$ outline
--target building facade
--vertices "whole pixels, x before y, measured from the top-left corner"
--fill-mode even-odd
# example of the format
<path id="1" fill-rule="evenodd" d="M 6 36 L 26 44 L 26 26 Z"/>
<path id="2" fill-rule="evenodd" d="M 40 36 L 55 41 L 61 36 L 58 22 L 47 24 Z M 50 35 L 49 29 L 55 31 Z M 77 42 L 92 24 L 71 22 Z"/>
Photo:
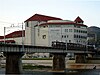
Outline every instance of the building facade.
<path id="1" fill-rule="evenodd" d="M 46 23 L 47 23 L 48 20 L 62 20 L 62 19 L 54 17 L 44 15 L 38 14 L 36 14 L 34 15 L 25 21 L 25 44 L 28 45 L 32 45 L 37 46 L 37 45 L 41 46 L 45 46 L 46 45 L 45 43 L 44 45 L 43 40 L 42 41 L 40 36 L 42 36 L 42 33 L 46 34 L 47 34 L 48 31 L 46 28 L 47 31 L 45 33 L 44 31 L 42 32 L 42 29 L 40 27 L 41 24 Z M 38 38 L 36 37 L 39 36 Z M 44 42 L 46 43 L 46 41 Z M 46 39 L 45 38 L 45 40 L 46 40 Z M 47 42 L 47 44 L 48 44 L 48 43 Z"/>
<path id="2" fill-rule="evenodd" d="M 54 41 L 58 41 L 63 42 L 72 43 L 85 44 L 83 45 L 87 44 L 87 25 L 84 25 L 84 21 L 78 16 L 74 21 L 67 20 L 63 20 L 59 18 L 52 17 L 38 14 L 36 14 L 34 15 L 25 21 L 25 44 L 33 45 L 38 46 L 51 46 L 53 40 Z"/>

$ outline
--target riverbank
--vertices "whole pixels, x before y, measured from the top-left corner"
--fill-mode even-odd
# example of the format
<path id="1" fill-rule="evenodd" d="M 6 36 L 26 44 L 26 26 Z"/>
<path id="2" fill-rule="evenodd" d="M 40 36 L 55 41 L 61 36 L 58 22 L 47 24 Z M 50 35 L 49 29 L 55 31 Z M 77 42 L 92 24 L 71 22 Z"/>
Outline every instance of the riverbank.
<path id="1" fill-rule="evenodd" d="M 96 69 L 100 69 L 100 60 L 88 60 L 88 63 L 75 63 L 75 60 L 69 60 L 67 59 L 65 60 L 66 64 L 65 62 L 66 66 L 66 69 L 93 69 L 96 65 Z M 41 65 L 44 66 L 48 66 L 52 67 L 53 61 L 49 59 L 50 60 L 42 60 L 38 59 L 40 60 L 22 60 L 23 67 L 25 65 L 30 65 L 37 66 Z M 6 63 L 5 60 L 2 60 L 1 65 L 3 68 L 5 64 Z M 3 66 L 2 66 L 2 65 L 3 65 Z"/>

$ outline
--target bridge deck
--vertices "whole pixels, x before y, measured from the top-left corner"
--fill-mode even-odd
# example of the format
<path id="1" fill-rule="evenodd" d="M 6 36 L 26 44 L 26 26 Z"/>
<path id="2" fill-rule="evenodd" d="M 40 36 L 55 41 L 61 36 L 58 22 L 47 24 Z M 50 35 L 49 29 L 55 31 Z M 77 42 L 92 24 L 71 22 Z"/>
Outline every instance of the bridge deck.
<path id="1" fill-rule="evenodd" d="M 38 53 L 95 53 L 92 51 L 77 50 L 79 49 L 76 50 L 72 49 L 67 50 L 62 48 L 57 48 L 42 46 L 36 46 L 24 45 L 10 44 L 0 44 L 0 52 L 31 52 L 35 53 L 33 52 Z"/>

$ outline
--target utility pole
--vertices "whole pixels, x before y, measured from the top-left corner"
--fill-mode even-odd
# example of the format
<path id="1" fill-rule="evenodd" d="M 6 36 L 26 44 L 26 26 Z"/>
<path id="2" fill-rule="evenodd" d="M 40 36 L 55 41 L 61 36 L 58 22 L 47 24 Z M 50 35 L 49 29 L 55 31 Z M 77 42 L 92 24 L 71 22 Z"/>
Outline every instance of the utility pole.
<path id="1" fill-rule="evenodd" d="M 24 49 L 24 37 L 23 39 L 24 35 L 23 24 L 22 22 L 22 52 Z"/>
<path id="2" fill-rule="evenodd" d="M 6 27 L 4 27 L 4 45 L 5 43 L 5 33 Z"/>

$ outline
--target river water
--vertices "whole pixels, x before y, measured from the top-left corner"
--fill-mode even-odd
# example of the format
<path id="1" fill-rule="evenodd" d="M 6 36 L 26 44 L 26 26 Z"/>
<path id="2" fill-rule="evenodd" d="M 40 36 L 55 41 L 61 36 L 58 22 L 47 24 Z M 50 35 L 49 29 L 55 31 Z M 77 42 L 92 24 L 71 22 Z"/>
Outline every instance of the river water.
<path id="1" fill-rule="evenodd" d="M 56 72 L 52 71 L 54 72 L 50 71 L 51 72 L 45 71 L 38 71 L 26 70 L 25 72 L 25 69 L 21 75 L 100 75 L 100 70 L 98 69 L 66 69 L 65 71 L 61 72 L 62 71 L 58 72 Z M 5 69 L 0 69 L 0 75 L 5 75 Z"/>
<path id="2" fill-rule="evenodd" d="M 30 71 L 24 71 L 25 74 L 30 75 L 100 75 L 100 70 L 89 70 L 91 69 L 84 70 L 86 69 L 82 70 L 84 69 L 78 70 L 74 70 L 70 69 L 72 70 L 66 70 L 63 72 L 37 72 L 39 71 L 36 72 L 32 71 L 34 72 Z M 24 75 L 24 74 L 23 73 L 23 75 Z"/>

